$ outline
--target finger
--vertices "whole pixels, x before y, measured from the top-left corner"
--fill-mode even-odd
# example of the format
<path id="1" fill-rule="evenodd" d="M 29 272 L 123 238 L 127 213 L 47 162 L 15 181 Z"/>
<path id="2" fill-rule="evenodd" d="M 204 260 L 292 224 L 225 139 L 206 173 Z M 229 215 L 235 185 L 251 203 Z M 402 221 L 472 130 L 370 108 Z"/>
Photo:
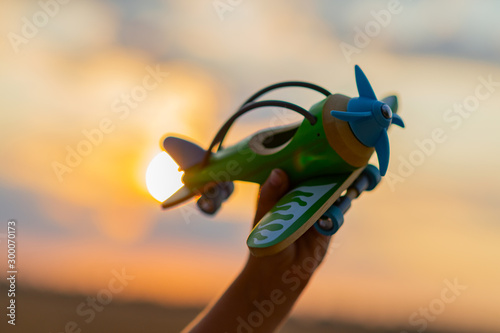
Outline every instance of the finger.
<path id="1" fill-rule="evenodd" d="M 289 186 L 289 181 L 288 177 L 284 171 L 280 169 L 274 169 L 266 181 L 261 187 L 255 216 L 253 225 L 255 225 L 279 200 L 287 191 Z"/>

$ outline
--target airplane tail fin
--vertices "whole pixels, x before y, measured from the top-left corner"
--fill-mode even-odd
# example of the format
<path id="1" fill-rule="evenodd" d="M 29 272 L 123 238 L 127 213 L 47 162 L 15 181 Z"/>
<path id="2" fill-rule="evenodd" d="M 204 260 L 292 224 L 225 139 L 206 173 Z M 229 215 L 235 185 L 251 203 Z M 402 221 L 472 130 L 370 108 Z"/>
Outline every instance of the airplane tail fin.
<path id="1" fill-rule="evenodd" d="M 230 181 L 215 184 L 211 184 L 203 189 L 203 193 L 195 192 L 185 185 L 163 202 L 161 206 L 165 209 L 175 206 L 197 195 L 202 195 L 198 201 L 198 206 L 205 214 L 214 215 L 218 210 L 224 201 L 226 201 L 233 192 L 234 184 Z M 163 142 L 163 148 L 174 160 L 179 166 L 179 170 L 186 170 L 202 162 L 205 156 L 206 151 L 197 145 L 184 139 L 170 136 L 165 138 Z"/>
<path id="2" fill-rule="evenodd" d="M 176 137 L 170 136 L 165 138 L 162 144 L 164 150 L 172 157 L 179 167 L 179 170 L 185 170 L 200 163 L 202 161 L 206 151 L 192 142 Z M 191 189 L 184 185 L 181 188 L 162 203 L 162 208 L 170 208 L 190 199 L 196 195 Z"/>
<path id="3" fill-rule="evenodd" d="M 185 170 L 201 162 L 206 152 L 204 149 L 195 144 L 191 142 L 177 137 L 169 136 L 164 139 L 163 143 L 163 147 L 166 152 L 172 157 L 179 166 L 181 170 Z"/>

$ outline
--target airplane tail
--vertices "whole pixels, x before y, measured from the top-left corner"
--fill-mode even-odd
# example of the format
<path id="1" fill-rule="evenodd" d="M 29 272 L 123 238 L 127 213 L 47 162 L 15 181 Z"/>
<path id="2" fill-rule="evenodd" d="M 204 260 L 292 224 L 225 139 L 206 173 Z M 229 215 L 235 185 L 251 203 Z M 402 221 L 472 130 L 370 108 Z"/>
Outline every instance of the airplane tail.
<path id="1" fill-rule="evenodd" d="M 171 136 L 164 138 L 163 144 L 163 148 L 174 160 L 178 165 L 180 170 L 185 170 L 201 162 L 205 154 L 205 150 L 193 143 L 183 139 Z M 162 203 L 162 208 L 169 208 L 179 204 L 197 195 L 185 185 L 181 187 L 181 188 Z"/>
<path id="2" fill-rule="evenodd" d="M 229 181 L 210 185 L 203 190 L 203 193 L 193 192 L 186 184 L 161 204 L 163 208 L 169 208 L 179 204 L 197 195 L 202 195 L 198 201 L 198 207 L 205 213 L 211 215 L 215 214 L 221 206 L 223 202 L 227 200 L 232 193 L 234 189 L 233 183 Z M 164 139 L 163 144 L 164 149 L 174 160 L 179 166 L 179 170 L 186 170 L 202 162 L 206 152 L 204 149 L 193 143 L 180 138 L 169 136 Z"/>
<path id="3" fill-rule="evenodd" d="M 163 143 L 163 147 L 166 152 L 172 157 L 179 166 L 181 170 L 185 170 L 201 162 L 206 152 L 204 149 L 195 144 L 191 142 L 177 137 L 169 136 L 164 139 Z"/>
<path id="4" fill-rule="evenodd" d="M 177 191 L 161 204 L 162 208 L 166 209 L 177 205 L 195 196 L 195 193 L 188 188 L 188 187 L 184 185 Z"/>

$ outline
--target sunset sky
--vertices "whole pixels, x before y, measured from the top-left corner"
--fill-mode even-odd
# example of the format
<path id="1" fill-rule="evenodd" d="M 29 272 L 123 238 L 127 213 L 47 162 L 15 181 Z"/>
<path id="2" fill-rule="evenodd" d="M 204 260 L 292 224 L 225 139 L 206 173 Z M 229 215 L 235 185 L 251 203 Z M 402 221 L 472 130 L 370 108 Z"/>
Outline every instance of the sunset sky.
<path id="1" fill-rule="evenodd" d="M 72 1 L 54 9 L 53 15 L 28 38 L 20 36 L 42 7 L 35 1 L 10 1 L 0 13 L 0 90 L 0 222 L 1 261 L 4 268 L 6 221 L 13 218 L 18 221 L 19 280 L 36 288 L 93 294 L 107 285 L 113 270 L 125 270 L 136 277 L 118 297 L 178 305 L 203 305 L 221 293 L 239 271 L 247 257 L 246 239 L 253 216 L 257 185 L 237 183 L 235 192 L 214 219 L 201 215 L 193 202 L 176 210 L 162 211 L 158 202 L 149 195 L 144 180 L 149 161 L 160 151 L 159 140 L 166 133 L 179 133 L 206 148 L 221 125 L 247 97 L 266 85 L 285 80 L 311 81 L 333 92 L 357 97 L 353 65 L 361 65 L 379 98 L 396 92 L 400 99 L 400 112 L 407 128 L 390 130 L 391 158 L 388 175 L 375 191 L 365 194 L 353 204 L 326 260 L 294 310 L 294 314 L 338 319 L 382 326 L 409 325 L 409 317 L 439 297 L 448 280 L 468 287 L 428 326 L 434 328 L 500 331 L 500 204 L 500 153 L 500 46 L 498 42 L 500 1 L 400 1 L 395 13 L 379 18 L 391 8 L 388 1 L 243 1 L 222 13 L 214 1 L 160 1 L 91 0 Z M 264 110 L 241 118 L 228 135 L 231 143 L 273 123 L 300 119 L 272 110 Z M 321 95 L 290 89 L 272 96 L 308 107 L 320 100 Z M 144 78 L 156 71 L 156 85 L 131 106 L 123 100 L 144 84 Z M 94 133 L 93 144 L 85 146 L 86 133 Z M 379 26 L 363 39 L 358 32 Z M 80 148 L 87 156 L 67 157 Z M 64 164 L 65 172 L 59 173 L 53 168 Z"/>

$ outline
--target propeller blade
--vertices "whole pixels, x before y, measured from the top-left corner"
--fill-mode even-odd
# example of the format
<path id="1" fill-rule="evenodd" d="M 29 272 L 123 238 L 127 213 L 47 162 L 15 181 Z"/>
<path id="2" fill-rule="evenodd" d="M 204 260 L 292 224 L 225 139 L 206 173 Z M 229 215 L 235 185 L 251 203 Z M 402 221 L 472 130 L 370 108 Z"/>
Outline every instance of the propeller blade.
<path id="1" fill-rule="evenodd" d="M 402 119 L 399 115 L 393 113 L 392 120 L 392 124 L 394 124 L 403 128 L 405 127 L 404 121 Z"/>
<path id="2" fill-rule="evenodd" d="M 360 97 L 364 97 L 370 99 L 376 100 L 377 99 L 375 94 L 367 78 L 361 69 L 357 64 L 355 67 L 355 71 L 356 83 L 358 91 Z"/>
<path id="3" fill-rule="evenodd" d="M 380 173 L 383 177 L 385 175 L 388 168 L 389 161 L 390 155 L 390 151 L 389 140 L 388 135 L 386 130 L 384 129 L 381 134 L 375 146 L 375 149 L 378 157 Z"/>
<path id="4" fill-rule="evenodd" d="M 331 110 L 331 115 L 341 120 L 346 121 L 354 121 L 373 116 L 371 112 L 351 112 L 337 111 L 333 110 L 332 112 Z"/>
<path id="5" fill-rule="evenodd" d="M 391 109 L 393 113 L 397 113 L 398 109 L 398 101 L 397 96 L 393 95 L 392 95 L 380 100 L 384 103 L 388 105 Z"/>

